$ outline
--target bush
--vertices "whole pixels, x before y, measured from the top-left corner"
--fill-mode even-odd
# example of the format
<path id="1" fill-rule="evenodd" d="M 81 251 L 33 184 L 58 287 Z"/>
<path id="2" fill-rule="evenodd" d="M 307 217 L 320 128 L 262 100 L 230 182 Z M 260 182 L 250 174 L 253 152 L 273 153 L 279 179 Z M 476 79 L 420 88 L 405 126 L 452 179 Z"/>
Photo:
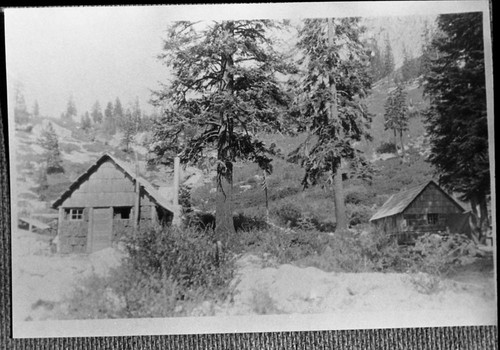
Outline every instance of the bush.
<path id="1" fill-rule="evenodd" d="M 353 272 L 370 271 L 372 264 L 363 253 L 362 247 L 359 243 L 357 235 L 350 231 L 338 232 L 332 235 L 324 234 L 325 242 L 318 241 L 322 246 L 316 253 L 307 255 L 297 263 L 302 266 L 312 266 L 328 272 Z"/>
<path id="2" fill-rule="evenodd" d="M 286 225 L 293 227 L 297 226 L 298 220 L 302 217 L 302 213 L 299 207 L 292 203 L 285 203 L 280 206 L 271 210 L 271 214 L 277 218 L 281 224 Z"/>
<path id="3" fill-rule="evenodd" d="M 461 234 L 437 235 L 439 234 L 426 234 L 417 238 L 414 245 L 411 249 L 413 254 L 414 270 L 438 276 L 445 275 L 453 270 L 454 267 L 467 264 L 473 262 L 477 253 L 477 248 L 473 241 L 466 236 Z"/>
<path id="4" fill-rule="evenodd" d="M 165 229 L 156 228 L 143 230 L 139 235 L 125 238 L 125 244 L 129 257 L 128 261 L 134 269 L 149 275 L 164 276 L 170 276 L 181 287 L 195 289 L 201 287 L 208 290 L 217 290 L 228 282 L 228 277 L 232 277 L 231 261 L 228 257 L 224 257 L 217 253 L 217 248 L 212 239 L 206 233 L 191 229 L 182 230 L 170 227 Z"/>
<path id="5" fill-rule="evenodd" d="M 237 215 L 233 217 L 234 224 L 236 231 L 262 230 L 265 229 L 269 226 L 268 225 L 265 219 L 260 217 L 254 216 L 247 216 L 242 213 L 238 213 Z"/>
<path id="6" fill-rule="evenodd" d="M 158 227 L 141 230 L 140 234 L 125 236 L 123 241 L 127 255 L 121 266 L 110 273 L 108 277 L 99 277 L 94 275 L 84 281 L 69 300 L 68 316 L 80 318 L 151 317 L 187 316 L 204 301 L 223 302 L 232 295 L 233 288 L 230 284 L 234 276 L 234 264 L 232 256 L 217 254 L 217 248 L 206 234 L 191 229 L 181 230 L 174 228 L 161 229 Z"/>
<path id="7" fill-rule="evenodd" d="M 346 206 L 347 216 L 349 221 L 349 225 L 354 226 L 361 224 L 368 223 L 370 218 L 373 214 L 373 210 L 369 207 L 365 205 L 361 205 L 347 204 Z"/>
<path id="8" fill-rule="evenodd" d="M 397 146 L 392 142 L 384 142 L 377 147 L 376 152 L 376 153 L 380 154 L 387 153 L 397 153 Z"/>
<path id="9" fill-rule="evenodd" d="M 269 200 L 274 201 L 288 197 L 292 196 L 300 192 L 300 190 L 298 187 L 289 186 L 275 190 L 271 186 L 270 189 L 271 194 L 269 196 Z"/>
<path id="10" fill-rule="evenodd" d="M 388 235 L 382 232 L 369 230 L 369 231 L 362 233 L 359 241 L 363 251 L 363 253 L 371 263 L 373 271 L 386 272 L 407 272 L 411 266 L 411 255 L 407 247 L 398 245 L 396 236 Z"/>
<path id="11" fill-rule="evenodd" d="M 369 198 L 370 197 L 366 188 L 362 186 L 353 186 L 355 187 L 346 188 L 344 195 L 344 199 L 346 204 L 365 204 L 368 202 Z"/>

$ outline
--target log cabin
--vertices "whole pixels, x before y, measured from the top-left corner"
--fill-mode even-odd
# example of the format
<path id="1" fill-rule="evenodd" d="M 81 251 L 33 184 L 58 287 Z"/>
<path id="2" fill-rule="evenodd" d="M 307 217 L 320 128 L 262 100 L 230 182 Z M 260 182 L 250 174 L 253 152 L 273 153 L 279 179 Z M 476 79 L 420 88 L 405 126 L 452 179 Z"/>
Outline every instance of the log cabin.
<path id="1" fill-rule="evenodd" d="M 58 220 L 58 253 L 90 253 L 110 247 L 125 233 L 150 224 L 169 224 L 179 215 L 180 210 L 175 198 L 167 198 L 159 193 L 155 187 L 132 170 L 129 164 L 108 154 L 104 154 L 70 185 L 68 189 L 53 202 L 52 207 L 59 211 Z"/>
<path id="2" fill-rule="evenodd" d="M 407 243 L 412 241 L 416 237 L 425 233 L 459 233 L 470 234 L 469 219 L 469 214 L 456 200 L 433 181 L 428 182 L 392 195 L 370 219 L 370 222 L 378 229 L 389 235 L 396 235 L 400 243 Z"/>

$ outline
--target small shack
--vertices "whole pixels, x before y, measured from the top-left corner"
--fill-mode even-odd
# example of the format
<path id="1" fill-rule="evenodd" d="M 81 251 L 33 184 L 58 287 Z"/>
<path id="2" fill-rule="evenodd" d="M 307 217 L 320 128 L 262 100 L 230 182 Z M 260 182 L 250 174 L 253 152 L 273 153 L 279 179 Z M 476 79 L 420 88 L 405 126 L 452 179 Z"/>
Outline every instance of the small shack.
<path id="1" fill-rule="evenodd" d="M 179 212 L 178 206 L 172 198 L 168 199 L 163 196 L 146 180 L 137 176 L 135 171 L 131 171 L 128 164 L 108 154 L 104 154 L 86 171 L 74 181 L 64 193 L 51 206 L 59 210 L 58 223 L 58 251 L 62 253 L 78 252 L 83 253 L 91 253 L 109 247 L 124 233 L 146 224 L 170 223 Z"/>
<path id="2" fill-rule="evenodd" d="M 28 217 L 19 217 L 18 220 L 18 228 L 19 228 L 33 232 L 40 230 L 42 231 L 51 229 L 49 225 L 34 218 Z"/>
<path id="3" fill-rule="evenodd" d="M 371 217 L 370 221 L 380 230 L 387 234 L 398 236 L 398 241 L 402 242 L 406 242 L 410 241 L 417 236 L 424 233 L 463 233 L 468 234 L 470 231 L 468 223 L 468 214 L 465 210 L 456 200 L 433 181 L 425 183 L 395 194 L 390 197 L 375 214 Z"/>

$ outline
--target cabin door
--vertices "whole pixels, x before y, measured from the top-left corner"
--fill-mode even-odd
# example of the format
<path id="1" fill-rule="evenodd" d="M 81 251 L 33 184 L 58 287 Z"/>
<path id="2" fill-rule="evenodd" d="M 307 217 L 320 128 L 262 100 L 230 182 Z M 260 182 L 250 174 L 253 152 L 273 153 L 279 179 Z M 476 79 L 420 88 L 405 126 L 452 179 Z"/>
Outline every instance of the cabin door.
<path id="1" fill-rule="evenodd" d="M 113 216 L 112 208 L 93 208 L 92 233 L 92 252 L 93 252 L 107 248 L 111 246 L 112 236 L 112 230 Z"/>

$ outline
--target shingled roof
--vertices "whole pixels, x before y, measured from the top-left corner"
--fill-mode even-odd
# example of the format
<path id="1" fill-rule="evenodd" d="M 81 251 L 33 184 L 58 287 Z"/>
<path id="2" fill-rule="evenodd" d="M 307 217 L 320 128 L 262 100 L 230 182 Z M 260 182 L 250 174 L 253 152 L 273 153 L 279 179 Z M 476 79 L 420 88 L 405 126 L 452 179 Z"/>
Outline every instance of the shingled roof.
<path id="1" fill-rule="evenodd" d="M 428 186 L 436 186 L 440 191 L 460 208 L 464 211 L 462 207 L 456 200 L 441 189 L 433 180 L 428 182 L 411 188 L 392 195 L 382 206 L 370 219 L 370 221 L 378 220 L 385 217 L 389 217 L 403 212 Z"/>
<path id="2" fill-rule="evenodd" d="M 53 208 L 57 208 L 94 172 L 106 161 L 110 160 L 114 163 L 132 179 L 135 180 L 136 178 L 135 172 L 130 169 L 128 163 L 116 158 L 106 152 L 92 165 L 70 185 L 68 189 L 55 200 L 52 205 Z M 138 178 L 139 185 L 143 187 L 144 189 L 157 204 L 173 213 L 173 204 L 169 201 L 156 190 L 154 186 L 145 179 L 139 176 Z"/>

